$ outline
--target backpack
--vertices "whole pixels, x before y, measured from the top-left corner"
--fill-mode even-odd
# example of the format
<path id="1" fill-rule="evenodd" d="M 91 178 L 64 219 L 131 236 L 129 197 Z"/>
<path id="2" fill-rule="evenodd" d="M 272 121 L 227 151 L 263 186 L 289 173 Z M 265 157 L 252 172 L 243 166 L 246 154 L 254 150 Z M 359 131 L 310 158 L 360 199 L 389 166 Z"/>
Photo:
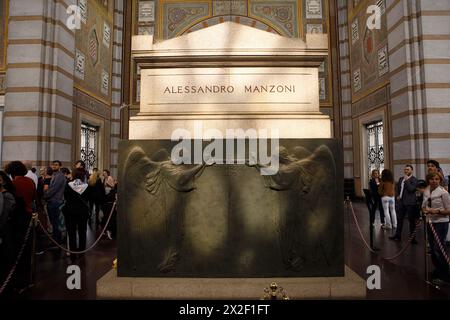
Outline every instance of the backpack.
<path id="1" fill-rule="evenodd" d="M 0 210 L 0 237 L 3 232 L 15 209 L 15 200 L 11 193 L 9 197 L 5 196 L 7 194 L 5 193 L 0 193 L 0 204 L 3 206 Z"/>

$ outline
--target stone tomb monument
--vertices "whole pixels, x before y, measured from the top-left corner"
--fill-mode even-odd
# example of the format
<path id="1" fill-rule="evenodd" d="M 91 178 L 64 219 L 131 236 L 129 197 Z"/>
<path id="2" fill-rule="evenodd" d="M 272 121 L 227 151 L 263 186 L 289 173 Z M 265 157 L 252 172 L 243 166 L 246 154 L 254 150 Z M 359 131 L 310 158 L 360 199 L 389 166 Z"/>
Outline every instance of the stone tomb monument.
<path id="1" fill-rule="evenodd" d="M 263 176 L 258 165 L 244 164 L 173 164 L 170 158 L 170 152 L 177 143 L 166 140 L 123 141 L 121 145 L 119 199 L 119 220 L 118 275 L 139 277 L 280 277 L 319 276 L 344 276 L 342 186 L 336 182 L 343 181 L 339 145 L 332 139 L 281 139 L 280 144 L 279 170 L 276 174 Z M 201 150 L 206 150 L 206 144 Z"/>
<path id="2" fill-rule="evenodd" d="M 342 158 L 340 142 L 331 138 L 331 120 L 319 111 L 318 68 L 327 53 L 327 35 L 307 35 L 306 43 L 299 39 L 289 39 L 231 22 L 227 22 L 170 40 L 154 44 L 151 36 L 136 36 L 133 40 L 133 59 L 141 68 L 141 112 L 130 120 L 130 141 L 122 141 L 119 148 L 118 267 L 98 281 L 97 290 L 98 298 L 236 298 L 259 299 L 271 282 L 276 281 L 293 298 L 365 297 L 365 282 L 344 265 L 343 222 Z M 279 134 L 279 145 L 268 143 L 268 154 L 276 154 L 278 169 L 273 175 L 262 175 L 263 166 L 249 147 L 256 136 L 243 138 L 242 133 L 252 129 L 259 134 Z M 198 139 L 190 141 L 192 148 L 182 154 L 195 160 L 188 164 L 175 164 L 170 156 L 178 141 L 170 141 L 175 130 L 185 138 Z M 212 136 L 223 144 L 214 150 L 215 162 L 203 157 Z M 234 151 L 234 163 L 225 163 L 224 157 L 231 145 Z M 235 148 L 241 141 L 247 146 L 245 154 L 239 156 Z M 202 151 L 197 159 L 196 147 Z"/>

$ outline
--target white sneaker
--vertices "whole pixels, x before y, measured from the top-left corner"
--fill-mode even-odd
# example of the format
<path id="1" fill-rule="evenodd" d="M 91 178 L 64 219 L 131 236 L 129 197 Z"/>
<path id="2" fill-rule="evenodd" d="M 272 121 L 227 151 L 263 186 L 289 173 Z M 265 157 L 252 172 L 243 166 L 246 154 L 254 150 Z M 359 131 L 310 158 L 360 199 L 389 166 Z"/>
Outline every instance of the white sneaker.
<path id="1" fill-rule="evenodd" d="M 112 235 L 110 231 L 107 231 L 106 235 L 107 233 L 107 238 L 110 240 L 112 240 Z"/>

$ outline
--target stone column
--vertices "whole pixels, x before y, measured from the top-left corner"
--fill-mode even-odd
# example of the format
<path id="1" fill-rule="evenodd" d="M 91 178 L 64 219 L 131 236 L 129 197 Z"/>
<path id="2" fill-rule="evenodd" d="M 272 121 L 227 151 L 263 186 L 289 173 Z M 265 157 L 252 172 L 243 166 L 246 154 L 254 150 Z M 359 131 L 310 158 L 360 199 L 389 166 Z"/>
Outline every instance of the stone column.
<path id="1" fill-rule="evenodd" d="M 69 5 L 76 4 L 76 0 L 10 0 L 9 38 L 7 62 L 7 76 L 4 123 L 3 163 L 15 160 L 32 160 L 36 166 L 43 166 L 55 159 L 61 160 L 64 165 L 71 165 L 72 133 L 72 111 L 74 51 L 75 45 L 74 32 L 67 28 L 66 21 L 68 17 L 66 10 Z"/>
<path id="2" fill-rule="evenodd" d="M 123 0 L 115 0 L 114 21 L 114 31 L 113 54 L 112 89 L 112 98 L 111 121 L 111 156 L 110 165 L 112 177 L 117 177 L 118 157 L 118 146 L 121 135 L 120 134 L 121 127 L 120 126 L 120 119 L 122 99 L 121 95 L 122 81 L 122 67 L 123 45 L 124 7 Z"/>
<path id="3" fill-rule="evenodd" d="M 353 129 L 352 118 L 352 106 L 351 85 L 349 53 L 348 34 L 348 13 L 347 0 L 338 0 L 338 16 L 339 38 L 340 71 L 341 94 L 342 112 L 341 116 L 342 118 L 344 161 L 344 179 L 354 179 L 353 147 L 352 133 Z"/>
<path id="4" fill-rule="evenodd" d="M 415 1 L 405 0 L 387 0 L 387 14 L 389 49 L 389 55 L 391 70 L 390 78 L 393 150 L 393 158 L 396 176 L 400 175 L 404 165 L 410 163 L 416 166 L 416 175 L 422 179 L 425 175 L 425 162 L 432 157 L 440 162 L 446 174 L 450 174 L 450 32 L 450 2 L 446 0 L 419 0 Z"/>

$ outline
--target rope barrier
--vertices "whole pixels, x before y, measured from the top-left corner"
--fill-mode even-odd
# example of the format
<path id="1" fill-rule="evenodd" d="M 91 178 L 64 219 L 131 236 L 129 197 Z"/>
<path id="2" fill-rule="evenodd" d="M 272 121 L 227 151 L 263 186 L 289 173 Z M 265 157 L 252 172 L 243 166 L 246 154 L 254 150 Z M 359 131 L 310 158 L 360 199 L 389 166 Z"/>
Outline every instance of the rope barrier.
<path id="1" fill-rule="evenodd" d="M 82 251 L 73 251 L 60 245 L 57 241 L 53 239 L 53 238 L 44 227 L 40 221 L 38 220 L 40 219 L 37 220 L 39 225 L 43 231 L 44 233 L 49 239 L 52 242 L 58 247 L 62 250 L 71 254 L 82 254 L 87 252 L 91 250 L 97 245 L 107 228 L 112 217 L 112 213 L 113 213 L 116 206 L 116 202 L 114 202 L 111 211 L 104 227 L 100 234 L 100 235 L 96 240 L 89 248 Z"/>
<path id="2" fill-rule="evenodd" d="M 446 252 L 446 250 L 444 246 L 441 242 L 433 225 L 432 221 L 428 221 L 428 224 L 433 234 L 435 240 L 438 245 L 439 249 L 440 249 L 442 254 L 449 266 L 450 266 L 450 259 Z"/>
<path id="3" fill-rule="evenodd" d="M 410 246 L 412 241 L 415 237 L 420 226 L 422 222 L 422 221 L 421 217 L 417 222 L 414 230 L 410 236 L 405 246 L 395 255 L 391 257 L 381 257 L 382 259 L 387 260 L 394 260 L 404 253 L 409 246 Z M 376 253 L 376 251 L 371 248 L 367 242 L 363 234 L 358 222 L 352 203 L 350 200 L 346 200 L 345 203 L 351 210 L 357 229 L 359 234 L 361 238 L 368 250 L 372 253 Z"/>
<path id="4" fill-rule="evenodd" d="M 27 243 L 32 229 L 33 228 L 34 220 L 37 219 L 37 214 L 33 214 L 33 215 L 32 219 L 31 219 L 26 233 L 24 239 L 24 241 L 19 251 L 18 255 L 14 264 L 0 289 L 0 295 L 2 294 L 11 280 L 15 272 L 20 260 L 22 256 Z"/>
<path id="5" fill-rule="evenodd" d="M 348 207 L 346 208 L 351 208 L 351 211 L 353 215 L 358 232 L 363 242 L 366 246 L 368 250 L 372 253 L 376 253 L 376 251 L 371 248 L 367 242 L 362 232 L 360 227 L 355 213 L 351 202 L 350 200 L 346 200 L 344 204 Z"/>
<path id="6" fill-rule="evenodd" d="M 404 253 L 405 252 L 407 248 L 411 245 L 412 241 L 415 237 L 422 223 L 422 219 L 420 217 L 417 222 L 414 230 L 407 242 L 405 246 L 399 251 L 399 253 L 391 257 L 381 257 L 385 260 L 394 260 Z"/>
<path id="7" fill-rule="evenodd" d="M 24 238 L 24 241 L 20 249 L 17 257 L 14 264 L 0 289 L 0 295 L 2 294 L 8 285 L 12 278 L 15 272 L 23 253 L 31 233 L 31 231 L 35 225 L 35 222 L 40 226 L 44 233 L 49 239 L 52 242 L 58 247 L 63 250 L 69 253 L 74 254 L 82 254 L 87 252 L 93 249 L 97 245 L 108 226 L 111 220 L 114 210 L 116 206 L 116 202 L 114 202 L 107 220 L 104 227 L 101 232 L 100 236 L 96 240 L 88 249 L 81 251 L 72 251 L 62 246 L 55 240 L 53 238 L 44 227 L 42 223 L 39 219 L 37 214 L 33 214 L 32 218 L 30 222 Z"/>

